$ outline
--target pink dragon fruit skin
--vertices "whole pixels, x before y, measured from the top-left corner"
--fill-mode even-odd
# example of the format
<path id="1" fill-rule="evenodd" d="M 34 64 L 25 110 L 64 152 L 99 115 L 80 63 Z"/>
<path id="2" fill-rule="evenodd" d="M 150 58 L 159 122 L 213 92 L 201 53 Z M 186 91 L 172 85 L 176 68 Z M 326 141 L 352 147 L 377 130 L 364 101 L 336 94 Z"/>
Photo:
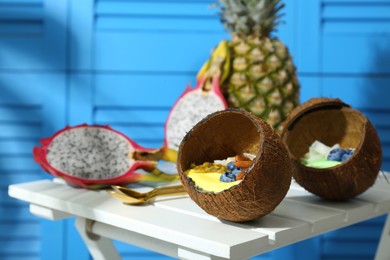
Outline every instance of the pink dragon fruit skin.
<path id="1" fill-rule="evenodd" d="M 185 90 L 176 101 L 171 109 L 171 110 L 165 123 L 165 131 L 164 146 L 177 151 L 181 141 L 185 135 L 195 124 L 208 115 L 219 110 L 223 110 L 228 107 L 227 103 L 220 90 L 219 81 L 219 76 L 215 76 L 212 81 L 210 90 L 205 88 L 207 78 L 205 77 L 198 79 L 197 84 L 195 88 L 191 88 L 189 83 Z"/>
<path id="2" fill-rule="evenodd" d="M 144 174 L 135 173 L 135 170 L 142 169 L 149 171 L 155 168 L 156 162 L 149 160 L 139 160 L 132 158 L 132 154 L 136 153 L 145 154 L 152 154 L 160 151 L 164 148 L 156 149 L 151 149 L 140 146 L 132 140 L 123 134 L 115 130 L 108 126 L 92 125 L 84 124 L 72 127 L 68 126 L 63 129 L 58 131 L 52 137 L 45 138 L 40 141 L 41 145 L 40 147 L 34 147 L 33 152 L 34 160 L 40 165 L 43 170 L 56 177 L 61 177 L 68 183 L 74 186 L 92 189 L 104 187 L 110 185 L 123 185 L 137 181 L 142 180 Z M 63 138 L 65 134 L 70 134 L 78 129 L 86 129 L 87 127 L 89 132 L 92 129 L 96 130 L 99 129 L 103 132 L 115 137 L 127 147 L 126 149 L 127 155 L 122 156 L 128 165 L 125 170 L 116 176 L 110 176 L 107 178 L 87 178 L 66 172 L 53 166 L 53 160 L 51 163 L 48 155 L 51 148 L 55 150 L 55 142 Z M 63 150 L 64 153 L 71 151 L 69 150 Z M 66 159 L 61 162 L 65 163 Z"/>

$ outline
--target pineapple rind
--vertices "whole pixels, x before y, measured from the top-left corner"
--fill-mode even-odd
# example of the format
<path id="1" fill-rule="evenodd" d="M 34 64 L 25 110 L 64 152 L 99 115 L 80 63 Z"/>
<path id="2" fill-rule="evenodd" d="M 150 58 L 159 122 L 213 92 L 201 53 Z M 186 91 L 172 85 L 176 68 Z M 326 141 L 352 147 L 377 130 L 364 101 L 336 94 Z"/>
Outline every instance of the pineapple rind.
<path id="1" fill-rule="evenodd" d="M 272 33 L 280 23 L 281 11 L 285 6 L 281 0 L 218 0 L 220 4 L 216 6 L 220 9 L 221 21 L 233 36 L 228 44 L 230 52 L 229 63 L 231 64 L 227 79 L 222 82 L 223 92 L 230 106 L 243 108 L 253 113 L 257 116 L 267 121 L 277 129 L 281 130 L 281 123 L 287 115 L 299 103 L 299 85 L 294 64 L 287 48 L 279 39 L 271 37 Z"/>
<path id="2" fill-rule="evenodd" d="M 276 38 L 271 39 L 251 36 L 245 37 L 234 36 L 228 45 L 231 53 L 231 61 L 233 65 L 231 68 L 230 75 L 223 86 L 224 92 L 231 107 L 240 107 L 249 111 L 268 122 L 279 130 L 282 122 L 286 116 L 299 102 L 299 85 L 296 76 L 296 70 L 294 66 L 290 55 L 286 46 Z"/>

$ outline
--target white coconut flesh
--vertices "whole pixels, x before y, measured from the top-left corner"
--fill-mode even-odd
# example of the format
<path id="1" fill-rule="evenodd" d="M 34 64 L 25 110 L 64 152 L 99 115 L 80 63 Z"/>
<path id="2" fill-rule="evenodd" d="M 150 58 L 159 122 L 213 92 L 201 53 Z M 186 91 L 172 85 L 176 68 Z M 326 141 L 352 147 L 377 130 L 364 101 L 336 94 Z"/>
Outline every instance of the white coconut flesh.
<path id="1" fill-rule="evenodd" d="M 182 140 L 187 132 L 202 119 L 208 115 L 214 112 L 225 109 L 225 105 L 221 99 L 218 95 L 211 92 L 206 92 L 199 90 L 190 92 L 182 97 L 176 104 L 172 110 L 168 119 L 166 127 L 166 139 L 168 147 L 172 149 L 177 150 Z"/>
<path id="2" fill-rule="evenodd" d="M 95 127 L 81 127 L 68 130 L 55 137 L 49 146 L 46 157 L 49 164 L 56 169 L 67 174 L 81 178 L 88 179 L 110 179 L 121 175 L 125 173 L 129 170 L 131 160 L 128 155 L 133 149 L 130 143 L 121 135 L 107 129 Z"/>

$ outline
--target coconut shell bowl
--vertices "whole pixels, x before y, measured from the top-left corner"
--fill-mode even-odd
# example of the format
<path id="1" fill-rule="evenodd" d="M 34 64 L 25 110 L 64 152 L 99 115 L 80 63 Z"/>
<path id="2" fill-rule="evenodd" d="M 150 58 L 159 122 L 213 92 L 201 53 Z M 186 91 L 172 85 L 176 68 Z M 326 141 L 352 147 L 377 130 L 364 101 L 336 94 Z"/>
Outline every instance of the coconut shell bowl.
<path id="1" fill-rule="evenodd" d="M 373 185 L 380 170 L 382 155 L 381 145 L 376 130 L 368 118 L 359 111 L 351 108 L 350 106 L 338 99 L 318 98 L 313 98 L 294 109 L 285 121 L 282 137 L 283 141 L 286 145 L 296 169 L 293 174 L 294 180 L 308 191 L 316 195 L 325 199 L 337 201 L 347 200 L 361 194 Z M 351 148 L 355 149 L 352 157 L 338 165 L 322 169 L 314 168 L 306 166 L 299 161 L 309 149 L 312 143 L 317 140 L 328 146 L 332 146 L 337 143 L 343 148 Z"/>
<path id="2" fill-rule="evenodd" d="M 269 124 L 246 111 L 235 109 L 228 109 L 210 114 L 198 123 L 186 134 L 179 147 L 177 166 L 179 175 L 182 183 L 192 200 L 208 213 L 223 220 L 238 222 L 250 221 L 266 215 L 272 211 L 284 198 L 289 188 L 292 177 L 292 165 L 287 150 L 280 137 Z M 212 192 L 206 191 L 196 185 L 184 172 L 194 164 L 198 165 L 216 160 L 220 160 L 244 153 L 249 153 L 255 156 L 242 181 L 238 184 L 220 192 Z"/>

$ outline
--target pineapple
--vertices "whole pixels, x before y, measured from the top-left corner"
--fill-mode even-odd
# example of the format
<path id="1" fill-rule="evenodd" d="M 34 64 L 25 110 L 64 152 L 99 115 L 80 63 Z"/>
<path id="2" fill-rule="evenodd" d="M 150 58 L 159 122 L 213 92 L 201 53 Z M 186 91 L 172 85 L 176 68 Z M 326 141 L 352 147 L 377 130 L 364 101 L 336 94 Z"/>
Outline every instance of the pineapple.
<path id="1" fill-rule="evenodd" d="M 229 58 L 229 71 L 224 71 L 227 75 L 221 85 L 225 96 L 228 101 L 230 107 L 238 107 L 246 109 L 269 123 L 276 129 L 281 131 L 282 127 L 281 123 L 285 120 L 286 116 L 299 103 L 299 85 L 294 64 L 287 48 L 279 39 L 270 35 L 280 23 L 280 12 L 284 5 L 280 0 L 220 0 L 217 6 L 220 10 L 221 20 L 226 28 L 231 32 L 231 39 L 227 44 L 230 53 Z"/>

